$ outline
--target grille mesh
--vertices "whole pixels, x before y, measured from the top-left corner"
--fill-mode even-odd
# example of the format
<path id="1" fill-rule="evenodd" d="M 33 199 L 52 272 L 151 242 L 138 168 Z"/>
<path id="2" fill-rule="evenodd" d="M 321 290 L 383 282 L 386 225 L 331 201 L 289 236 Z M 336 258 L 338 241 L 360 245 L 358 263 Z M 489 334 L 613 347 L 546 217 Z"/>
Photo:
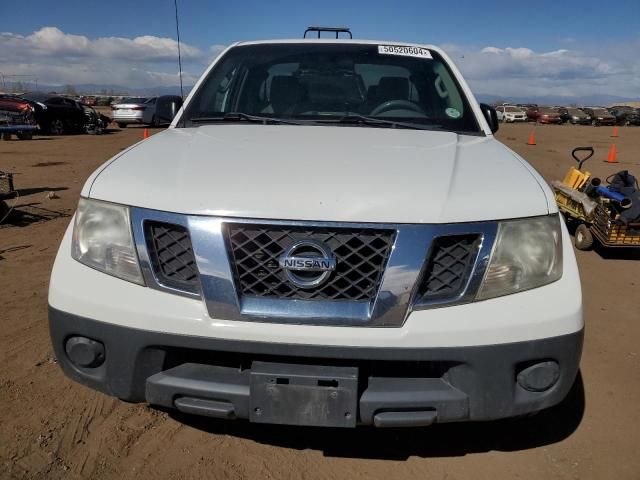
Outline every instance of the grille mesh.
<path id="1" fill-rule="evenodd" d="M 150 244 L 150 252 L 156 273 L 161 283 L 176 288 L 191 291 L 198 291 L 198 274 L 190 238 L 187 230 L 183 227 L 178 225 L 158 222 L 149 222 L 147 226 L 147 239 Z"/>
<path id="2" fill-rule="evenodd" d="M 269 225 L 227 224 L 227 238 L 236 277 L 236 282 L 242 295 L 264 297 L 316 300 L 342 300 L 359 301 L 373 299 L 380 284 L 383 272 L 393 244 L 395 233 L 388 230 L 299 227 L 285 227 Z M 304 239 L 312 239 L 323 243 L 331 249 L 336 257 L 336 269 L 324 284 L 310 289 L 302 289 L 290 282 L 279 264 L 278 259 L 293 242 Z"/>
<path id="3" fill-rule="evenodd" d="M 431 253 L 419 290 L 424 300 L 438 300 L 452 298 L 462 293 L 475 262 L 480 242 L 480 235 L 458 235 L 435 238 Z"/>

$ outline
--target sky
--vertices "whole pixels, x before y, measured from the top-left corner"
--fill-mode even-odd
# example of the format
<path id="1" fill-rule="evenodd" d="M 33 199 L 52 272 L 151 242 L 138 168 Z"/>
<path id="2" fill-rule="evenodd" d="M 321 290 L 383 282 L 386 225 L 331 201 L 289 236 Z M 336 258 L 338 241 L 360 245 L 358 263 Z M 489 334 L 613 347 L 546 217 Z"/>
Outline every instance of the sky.
<path id="1" fill-rule="evenodd" d="M 404 41 L 440 45 L 452 57 L 476 94 L 510 95 L 553 95 L 574 96 L 604 94 L 640 99 L 640 0 L 618 0 L 610 3 L 599 0 L 477 1 L 379 0 L 351 1 L 256 0 L 234 1 L 178 0 L 184 80 L 185 85 L 192 85 L 211 61 L 228 45 L 236 41 L 279 38 L 300 38 L 307 25 L 348 25 L 356 38 Z M 111 0 L 107 1 L 33 0 L 21 4 L 8 0 L 0 0 L 0 75 L 7 81 L 37 79 L 40 84 L 106 84 L 130 87 L 172 86 L 179 85 L 175 20 L 173 0 Z"/>

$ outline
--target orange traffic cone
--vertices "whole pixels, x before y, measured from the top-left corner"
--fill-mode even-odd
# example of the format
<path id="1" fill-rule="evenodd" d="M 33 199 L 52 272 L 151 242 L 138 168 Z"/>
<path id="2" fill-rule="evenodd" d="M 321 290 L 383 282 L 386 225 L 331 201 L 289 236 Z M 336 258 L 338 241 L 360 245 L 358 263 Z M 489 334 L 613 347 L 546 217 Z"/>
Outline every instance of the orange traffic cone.
<path id="1" fill-rule="evenodd" d="M 607 160 L 607 163 L 618 163 L 616 159 L 616 149 L 615 144 L 612 144 L 610 148 Z"/>
<path id="2" fill-rule="evenodd" d="M 143 139 L 145 139 L 149 138 L 149 135 L 148 128 L 145 128 L 143 134 Z"/>
<path id="3" fill-rule="evenodd" d="M 618 130 L 617 126 L 614 126 L 613 128 L 613 132 L 611 136 L 611 138 L 618 138 Z"/>
<path id="4" fill-rule="evenodd" d="M 528 145 L 536 145 L 534 138 L 534 134 L 533 130 L 532 130 L 529 136 L 529 138 L 527 144 Z"/>

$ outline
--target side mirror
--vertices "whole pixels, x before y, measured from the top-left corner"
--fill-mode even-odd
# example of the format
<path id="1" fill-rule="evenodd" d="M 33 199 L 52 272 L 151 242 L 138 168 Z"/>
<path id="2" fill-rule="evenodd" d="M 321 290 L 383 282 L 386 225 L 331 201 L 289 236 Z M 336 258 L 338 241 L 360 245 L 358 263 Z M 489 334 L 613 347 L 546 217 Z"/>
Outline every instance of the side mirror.
<path id="1" fill-rule="evenodd" d="M 177 104 L 178 103 L 174 101 L 170 103 L 170 115 L 172 121 L 175 116 L 179 108 Z"/>
<path id="2" fill-rule="evenodd" d="M 156 118 L 157 118 L 164 122 L 171 122 L 177 113 L 180 108 L 182 103 L 179 99 L 175 99 L 170 97 L 160 97 L 157 102 L 156 109 Z"/>
<path id="3" fill-rule="evenodd" d="M 499 124 L 496 110 L 492 107 L 486 104 L 482 103 L 481 102 L 480 107 L 485 118 L 490 128 L 492 133 L 497 132 L 499 128 Z"/>

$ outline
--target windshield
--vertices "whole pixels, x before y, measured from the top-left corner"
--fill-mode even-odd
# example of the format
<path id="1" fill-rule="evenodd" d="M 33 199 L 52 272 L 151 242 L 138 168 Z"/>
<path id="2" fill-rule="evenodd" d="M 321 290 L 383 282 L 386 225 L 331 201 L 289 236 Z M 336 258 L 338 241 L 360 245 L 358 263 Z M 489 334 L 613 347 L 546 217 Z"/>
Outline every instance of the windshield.
<path id="1" fill-rule="evenodd" d="M 539 107 L 539 112 L 545 114 L 554 114 L 558 113 L 556 109 L 547 107 L 541 107 L 540 109 Z"/>
<path id="2" fill-rule="evenodd" d="M 584 116 L 585 114 L 581 110 L 573 108 L 569 108 L 568 111 L 569 114 L 576 116 Z"/>
<path id="3" fill-rule="evenodd" d="M 505 111 L 507 112 L 518 113 L 522 113 L 522 111 L 520 108 L 514 107 L 505 107 Z"/>
<path id="4" fill-rule="evenodd" d="M 609 112 L 603 109 L 593 109 L 593 113 L 597 115 L 609 115 Z"/>
<path id="5" fill-rule="evenodd" d="M 51 95 L 49 95 L 41 93 L 27 93 L 23 95 L 21 97 L 31 101 L 42 102 L 44 102 L 50 98 L 51 98 Z"/>
<path id="6" fill-rule="evenodd" d="M 403 126 L 430 127 L 468 133 L 480 133 L 479 127 L 464 95 L 448 67 L 438 54 L 427 49 L 414 47 L 383 47 L 378 45 L 346 44 L 266 44 L 235 47 L 222 58 L 197 90 L 185 113 L 186 126 L 199 124 L 203 120 L 218 119 L 230 113 L 289 120 L 319 124 L 337 122 L 350 115 L 353 119 L 357 115 L 401 122 Z M 391 126 L 392 122 L 366 122 L 367 126 Z"/>

